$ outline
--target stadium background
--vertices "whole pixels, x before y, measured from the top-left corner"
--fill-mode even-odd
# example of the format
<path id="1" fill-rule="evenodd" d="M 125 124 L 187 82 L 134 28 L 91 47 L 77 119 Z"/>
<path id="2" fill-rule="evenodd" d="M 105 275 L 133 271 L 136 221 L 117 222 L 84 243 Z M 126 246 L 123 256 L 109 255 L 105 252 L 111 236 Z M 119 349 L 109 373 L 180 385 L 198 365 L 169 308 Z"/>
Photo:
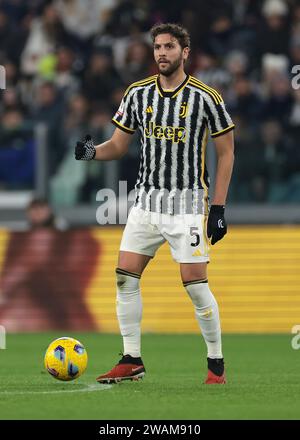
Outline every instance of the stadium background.
<path id="1" fill-rule="evenodd" d="M 137 172 L 139 153 L 138 139 L 134 138 L 128 155 L 116 163 L 76 162 L 73 153 L 75 142 L 89 132 L 99 143 L 111 135 L 113 128 L 110 121 L 128 84 L 155 73 L 148 30 L 157 21 L 180 22 L 191 32 L 192 50 L 187 68 L 190 73 L 221 92 L 235 123 L 236 160 L 228 201 L 227 214 L 229 233 L 211 252 L 210 283 L 219 303 L 224 333 L 290 333 L 293 326 L 300 323 L 299 269 L 300 231 L 298 225 L 300 218 L 300 90 L 292 87 L 292 66 L 300 64 L 300 3 L 296 1 L 270 0 L 211 1 L 197 0 L 173 1 L 171 9 L 168 1 L 108 0 L 1 1 L 0 5 L 0 64 L 6 68 L 6 90 L 1 90 L 0 113 L 0 226 L 0 323 L 10 332 L 50 330 L 96 330 L 102 332 L 118 332 L 115 310 L 115 286 L 114 273 L 122 227 L 100 226 L 96 223 L 97 191 L 104 187 L 117 191 L 119 180 L 127 181 L 129 191 L 133 188 Z M 197 333 L 198 329 L 191 305 L 180 282 L 178 269 L 165 244 L 147 270 L 142 282 L 144 306 L 143 332 L 174 333 Z M 32 229 L 26 217 L 27 204 L 35 196 L 47 198 L 56 215 L 56 229 L 47 231 Z M 213 179 L 215 160 L 213 149 L 209 147 L 208 164 Z"/>

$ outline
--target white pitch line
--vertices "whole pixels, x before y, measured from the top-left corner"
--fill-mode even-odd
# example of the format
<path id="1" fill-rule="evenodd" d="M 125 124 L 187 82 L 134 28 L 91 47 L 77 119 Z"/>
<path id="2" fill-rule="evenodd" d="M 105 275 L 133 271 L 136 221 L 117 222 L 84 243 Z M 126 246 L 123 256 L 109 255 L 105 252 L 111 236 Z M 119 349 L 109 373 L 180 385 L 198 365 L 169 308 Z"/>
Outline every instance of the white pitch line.
<path id="1" fill-rule="evenodd" d="M 96 385 L 88 385 L 84 388 L 80 389 L 74 389 L 70 390 L 66 389 L 57 390 L 43 391 L 0 391 L 0 395 L 4 395 L 31 394 L 46 394 L 67 393 L 72 393 L 85 392 L 104 391 L 109 389 L 112 388 L 112 385 L 106 385 L 102 384 Z"/>

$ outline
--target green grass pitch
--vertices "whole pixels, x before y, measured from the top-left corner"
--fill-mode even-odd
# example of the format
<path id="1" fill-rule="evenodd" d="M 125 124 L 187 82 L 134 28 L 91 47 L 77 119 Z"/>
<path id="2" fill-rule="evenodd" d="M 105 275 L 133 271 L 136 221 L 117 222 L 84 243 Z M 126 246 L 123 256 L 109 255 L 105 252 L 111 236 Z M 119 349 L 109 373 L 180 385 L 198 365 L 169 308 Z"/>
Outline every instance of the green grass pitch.
<path id="1" fill-rule="evenodd" d="M 86 419 L 109 420 L 115 419 L 132 420 L 158 420 L 247 419 L 300 419 L 300 350 L 293 350 L 291 346 L 291 335 L 223 335 L 223 344 L 228 382 L 226 385 L 204 385 L 203 381 L 206 375 L 206 356 L 204 343 L 200 335 L 153 335 L 147 334 L 143 336 L 143 358 L 146 369 L 146 375 L 143 381 L 135 382 L 128 381 L 112 386 L 99 385 L 95 381 L 96 376 L 110 369 L 119 359 L 118 353 L 122 346 L 120 336 L 87 333 L 67 332 L 67 336 L 73 336 L 81 341 L 86 347 L 89 357 L 89 365 L 84 375 L 75 381 L 66 383 L 55 380 L 44 370 L 43 363 L 44 350 L 55 337 L 66 336 L 63 332 L 35 334 L 13 334 L 7 336 L 7 350 L 0 350 L 0 419 Z"/>

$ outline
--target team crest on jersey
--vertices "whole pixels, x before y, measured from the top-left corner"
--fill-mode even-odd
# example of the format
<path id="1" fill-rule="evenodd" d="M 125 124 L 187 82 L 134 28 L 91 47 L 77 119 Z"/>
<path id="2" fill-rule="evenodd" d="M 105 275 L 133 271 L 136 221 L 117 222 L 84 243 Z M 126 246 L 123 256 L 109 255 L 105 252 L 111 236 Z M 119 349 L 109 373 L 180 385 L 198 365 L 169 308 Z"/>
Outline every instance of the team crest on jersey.
<path id="1" fill-rule="evenodd" d="M 183 102 L 180 108 L 180 112 L 179 116 L 183 118 L 185 118 L 187 116 L 188 110 L 188 104 L 185 102 Z"/>
<path id="2" fill-rule="evenodd" d="M 144 132 L 146 137 L 148 138 L 153 137 L 157 139 L 162 139 L 171 140 L 175 143 L 184 142 L 186 139 L 186 129 L 183 127 L 163 126 L 157 125 L 152 121 L 150 121 L 145 128 Z"/>

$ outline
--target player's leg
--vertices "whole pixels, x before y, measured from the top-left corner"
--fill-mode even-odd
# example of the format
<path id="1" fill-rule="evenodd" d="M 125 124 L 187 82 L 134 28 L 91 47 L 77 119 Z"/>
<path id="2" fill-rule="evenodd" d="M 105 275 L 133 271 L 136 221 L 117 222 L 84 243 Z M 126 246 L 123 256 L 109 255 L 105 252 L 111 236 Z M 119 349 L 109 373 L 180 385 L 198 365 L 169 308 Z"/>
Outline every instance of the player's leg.
<path id="1" fill-rule="evenodd" d="M 141 330 L 142 308 L 142 300 L 140 288 L 140 278 L 151 257 L 147 255 L 138 254 L 132 252 L 120 251 L 119 256 L 118 266 L 116 270 L 117 288 L 117 305 L 116 310 L 121 334 L 123 338 L 123 351 L 124 355 L 129 355 L 134 358 L 141 357 Z"/>
<path id="2" fill-rule="evenodd" d="M 208 375 L 206 382 L 207 384 L 214 383 L 225 383 L 224 364 L 222 351 L 221 330 L 218 305 L 214 296 L 209 287 L 207 276 L 207 263 L 180 263 L 181 277 L 185 288 L 194 305 L 196 318 L 198 322 L 207 347 Z"/>
<path id="3" fill-rule="evenodd" d="M 209 377 L 207 378 L 206 383 L 225 383 L 224 370 L 224 366 L 221 343 L 221 334 L 219 312 L 217 303 L 209 287 L 207 276 L 207 269 L 209 246 L 206 233 L 206 217 L 203 215 L 195 215 L 187 214 L 183 216 L 174 215 L 174 221 L 167 225 L 163 225 L 161 229 L 162 233 L 170 245 L 173 258 L 176 262 L 180 263 L 181 276 L 185 287 L 195 307 L 195 313 L 207 346 L 208 356 Z M 210 372 L 213 376 L 213 379 L 210 378 Z"/>
<path id="4" fill-rule="evenodd" d="M 118 268 L 125 270 L 125 271 L 137 273 L 141 275 L 149 262 L 151 260 L 152 256 L 140 254 L 133 252 L 124 251 L 120 250 L 119 254 L 118 263 Z"/>
<path id="5" fill-rule="evenodd" d="M 120 331 L 123 339 L 123 356 L 117 365 L 107 373 L 99 376 L 96 380 L 101 383 L 116 383 L 125 380 L 138 380 L 144 376 L 145 372 L 145 368 L 141 356 L 141 330 L 142 308 L 142 301 L 140 289 L 140 278 L 151 257 L 147 255 L 144 255 L 132 252 L 120 251 L 119 255 L 118 266 L 116 270 L 117 292 L 117 303 L 116 308 Z"/>
<path id="6" fill-rule="evenodd" d="M 141 357 L 141 333 L 142 301 L 140 289 L 140 279 L 142 274 L 150 259 L 154 256 L 156 251 L 165 240 L 161 235 L 156 227 L 152 225 L 144 211 L 133 208 L 129 216 L 123 235 L 119 255 L 118 266 L 116 270 L 117 286 L 117 315 L 121 334 L 123 338 L 124 353 L 122 358 L 118 364 L 109 372 L 98 377 L 97 381 L 103 383 L 113 383 L 128 379 L 136 380 L 142 377 L 145 373 L 145 369 Z"/>

